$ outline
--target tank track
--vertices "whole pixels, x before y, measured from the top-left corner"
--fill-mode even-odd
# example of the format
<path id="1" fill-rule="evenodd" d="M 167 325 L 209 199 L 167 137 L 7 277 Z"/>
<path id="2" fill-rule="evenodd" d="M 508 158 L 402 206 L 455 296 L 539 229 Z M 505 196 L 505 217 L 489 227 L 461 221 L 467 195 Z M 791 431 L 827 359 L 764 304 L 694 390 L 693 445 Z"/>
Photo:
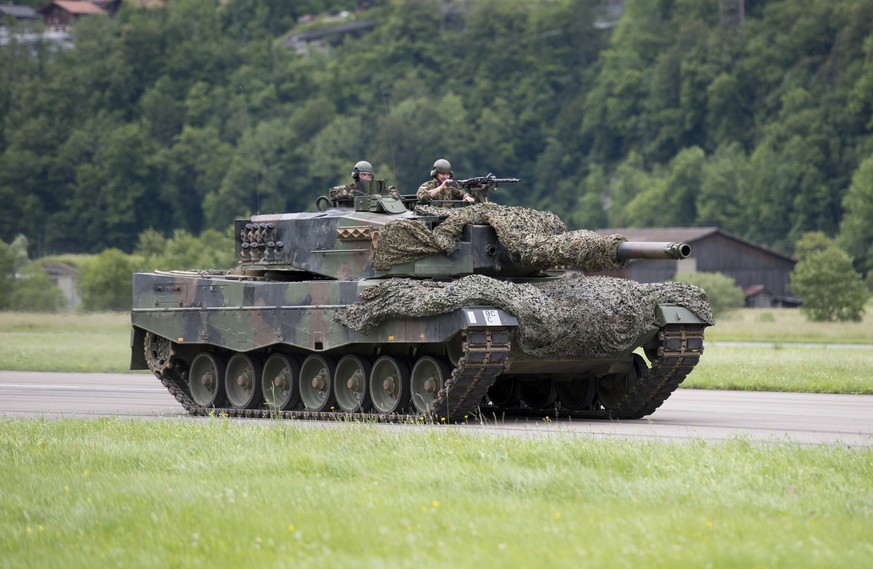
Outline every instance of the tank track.
<path id="1" fill-rule="evenodd" d="M 658 333 L 659 346 L 647 372 L 628 393 L 624 395 L 615 408 L 609 409 L 600 408 L 577 411 L 557 408 L 550 410 L 551 416 L 584 419 L 611 420 L 626 420 L 639 419 L 653 413 L 679 386 L 698 362 L 703 352 L 704 325 L 682 325 L 670 324 L 662 328 Z M 483 407 L 482 411 L 484 415 L 534 416 L 541 417 L 550 412 L 540 410 L 515 408 Z"/>
<path id="2" fill-rule="evenodd" d="M 507 328 L 490 328 L 481 330 L 467 329 L 463 349 L 464 356 L 460 358 L 458 366 L 433 401 L 434 412 L 451 420 L 466 418 L 473 412 L 477 412 L 485 395 L 498 376 L 503 372 L 510 348 L 510 334 Z"/>
<path id="3" fill-rule="evenodd" d="M 149 361 L 154 373 L 168 391 L 191 415 L 254 418 L 390 422 L 388 423 L 454 421 L 465 419 L 479 408 L 485 394 L 503 370 L 509 353 L 509 330 L 505 328 L 488 328 L 484 329 L 467 329 L 463 346 L 463 354 L 451 376 L 435 398 L 432 415 L 394 413 L 390 414 L 295 410 L 249 409 L 201 407 L 191 397 L 184 377 L 170 362 L 171 358 L 162 359 L 163 364 L 155 365 L 153 361 Z M 153 359 L 149 357 L 149 344 L 146 348 L 147 360 Z"/>
<path id="4" fill-rule="evenodd" d="M 394 413 L 390 414 L 294 410 L 215 408 L 205 408 L 196 404 L 191 397 L 182 374 L 172 365 L 159 366 L 154 372 L 168 391 L 191 415 L 254 418 L 268 418 L 406 423 L 449 421 L 463 421 L 474 415 L 478 417 L 518 416 L 610 420 L 625 420 L 638 419 L 653 413 L 677 388 L 698 362 L 703 351 L 703 325 L 667 325 L 658 332 L 659 347 L 648 371 L 619 402 L 614 409 L 597 408 L 577 411 L 557 408 L 545 410 L 516 407 L 507 408 L 481 405 L 488 390 L 504 369 L 510 350 L 510 332 L 507 328 L 467 329 L 462 355 L 452 374 L 434 400 L 432 415 Z"/>

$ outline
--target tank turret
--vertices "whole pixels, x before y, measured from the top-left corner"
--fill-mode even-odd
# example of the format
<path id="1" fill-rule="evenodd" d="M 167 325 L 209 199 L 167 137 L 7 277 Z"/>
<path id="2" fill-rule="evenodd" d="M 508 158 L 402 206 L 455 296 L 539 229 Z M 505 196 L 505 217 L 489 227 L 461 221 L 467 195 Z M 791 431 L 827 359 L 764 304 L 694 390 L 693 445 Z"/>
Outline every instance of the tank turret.
<path id="1" fill-rule="evenodd" d="M 436 215 L 417 215 L 398 200 L 358 198 L 356 208 L 330 208 L 322 212 L 254 216 L 249 220 L 237 220 L 235 227 L 240 268 L 247 274 L 256 274 L 260 271 L 286 271 L 344 280 L 355 278 L 384 278 L 393 276 L 426 277 L 457 277 L 469 274 L 501 276 L 525 276 L 556 267 L 571 268 L 595 272 L 619 268 L 630 259 L 682 259 L 690 255 L 690 245 L 683 243 L 627 242 L 621 235 L 602 237 L 590 231 L 566 231 L 562 221 L 550 213 L 484 203 L 456 209 L 426 208 L 427 212 Z"/>
<path id="2" fill-rule="evenodd" d="M 683 283 L 641 283 L 583 273 L 618 269 L 631 259 L 683 259 L 692 253 L 688 244 L 629 242 L 620 235 L 601 236 L 587 230 L 569 231 L 558 217 L 550 213 L 485 201 L 459 208 L 416 205 L 414 196 L 390 196 L 377 181 L 368 192 L 342 203 L 319 197 L 316 212 L 257 215 L 234 222 L 238 265 L 231 270 L 139 272 L 133 278 L 132 369 L 150 369 L 190 413 L 221 412 L 233 416 L 273 416 L 307 418 L 368 417 L 383 420 L 462 420 L 473 415 L 543 414 L 593 418 L 638 418 L 654 412 L 691 370 L 703 351 L 703 329 L 714 322 L 703 290 Z"/>

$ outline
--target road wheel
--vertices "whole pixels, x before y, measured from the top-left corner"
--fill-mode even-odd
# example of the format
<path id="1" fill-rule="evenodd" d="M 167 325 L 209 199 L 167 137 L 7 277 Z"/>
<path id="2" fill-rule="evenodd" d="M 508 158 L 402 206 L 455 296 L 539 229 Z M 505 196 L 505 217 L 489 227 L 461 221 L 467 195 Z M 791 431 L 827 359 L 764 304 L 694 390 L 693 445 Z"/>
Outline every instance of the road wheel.
<path id="1" fill-rule="evenodd" d="M 189 369 L 189 385 L 192 397 L 197 404 L 202 407 L 219 407 L 225 404 L 225 384 L 224 379 L 226 366 L 224 357 L 219 354 L 201 352 L 195 356 Z"/>

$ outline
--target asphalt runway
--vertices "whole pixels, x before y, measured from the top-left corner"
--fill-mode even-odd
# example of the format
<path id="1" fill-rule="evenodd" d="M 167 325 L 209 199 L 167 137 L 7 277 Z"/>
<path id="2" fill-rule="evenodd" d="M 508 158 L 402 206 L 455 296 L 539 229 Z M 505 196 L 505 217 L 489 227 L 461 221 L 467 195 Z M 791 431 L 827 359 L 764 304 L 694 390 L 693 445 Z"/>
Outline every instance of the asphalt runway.
<path id="1" fill-rule="evenodd" d="M 826 444 L 873 448 L 873 396 L 696 390 L 680 389 L 669 398 L 661 408 L 647 418 L 629 421 L 603 421 L 511 419 L 494 423 L 454 425 L 458 429 L 522 435 L 569 435 L 605 438 L 674 441 L 720 441 L 735 438 L 771 443 Z M 154 377 L 145 373 L 135 374 L 57 373 L 0 371 L 0 419 L 116 417 L 135 419 L 155 419 L 168 418 L 187 421 L 201 421 L 210 419 L 189 416 Z M 387 429 L 433 428 L 426 426 L 385 425 Z M 297 421 L 302 424 L 342 426 L 335 422 Z"/>

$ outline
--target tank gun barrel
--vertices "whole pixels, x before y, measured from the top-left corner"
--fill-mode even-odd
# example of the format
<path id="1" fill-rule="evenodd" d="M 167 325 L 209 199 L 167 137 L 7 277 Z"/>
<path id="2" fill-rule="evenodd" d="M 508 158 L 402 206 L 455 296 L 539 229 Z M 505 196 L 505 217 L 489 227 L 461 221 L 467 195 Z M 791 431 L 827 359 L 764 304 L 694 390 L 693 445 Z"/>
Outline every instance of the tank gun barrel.
<path id="1" fill-rule="evenodd" d="M 687 258 L 691 252 L 691 247 L 687 243 L 679 242 L 640 242 L 628 241 L 619 244 L 617 248 L 617 255 L 618 259 L 624 261 L 632 259 L 676 259 L 678 260 Z"/>

